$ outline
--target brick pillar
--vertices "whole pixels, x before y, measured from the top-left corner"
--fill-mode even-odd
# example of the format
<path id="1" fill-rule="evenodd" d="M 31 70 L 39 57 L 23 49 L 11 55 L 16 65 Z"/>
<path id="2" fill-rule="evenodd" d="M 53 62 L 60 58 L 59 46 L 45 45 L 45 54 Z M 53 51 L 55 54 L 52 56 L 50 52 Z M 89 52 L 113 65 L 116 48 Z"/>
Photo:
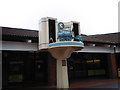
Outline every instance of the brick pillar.
<path id="1" fill-rule="evenodd" d="M 114 54 L 109 54 L 108 57 L 108 63 L 109 61 L 108 65 L 109 63 L 109 70 L 110 68 L 109 73 L 110 71 L 109 75 L 110 73 L 110 78 L 117 78 L 117 70 L 116 59 L 116 55 Z"/>
<path id="2" fill-rule="evenodd" d="M 47 56 L 49 57 L 48 60 L 48 81 L 49 85 L 56 85 L 56 61 L 51 55 Z"/>

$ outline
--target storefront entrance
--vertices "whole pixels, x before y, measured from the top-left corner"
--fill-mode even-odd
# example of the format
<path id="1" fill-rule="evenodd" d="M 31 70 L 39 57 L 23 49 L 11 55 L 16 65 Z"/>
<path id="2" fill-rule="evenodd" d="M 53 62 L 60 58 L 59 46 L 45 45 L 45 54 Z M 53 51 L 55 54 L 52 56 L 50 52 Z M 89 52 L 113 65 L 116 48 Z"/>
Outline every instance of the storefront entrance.
<path id="1" fill-rule="evenodd" d="M 109 72 L 107 62 L 107 55 L 105 54 L 99 54 L 91 53 L 93 54 L 89 53 L 73 53 L 72 55 L 68 60 L 68 65 L 69 77 L 70 81 L 79 80 L 85 80 L 90 78 L 91 80 L 92 78 L 95 79 L 108 78 L 109 74 Z"/>
<path id="2" fill-rule="evenodd" d="M 22 87 L 33 86 L 42 85 L 46 84 L 48 79 L 46 78 L 47 76 L 47 56 L 48 54 L 44 52 L 40 53 L 36 52 L 32 52 L 16 51 L 3 51 L 2 56 L 3 54 L 3 65 L 2 63 L 3 69 L 2 67 L 3 75 L 3 88 L 10 87 Z"/>

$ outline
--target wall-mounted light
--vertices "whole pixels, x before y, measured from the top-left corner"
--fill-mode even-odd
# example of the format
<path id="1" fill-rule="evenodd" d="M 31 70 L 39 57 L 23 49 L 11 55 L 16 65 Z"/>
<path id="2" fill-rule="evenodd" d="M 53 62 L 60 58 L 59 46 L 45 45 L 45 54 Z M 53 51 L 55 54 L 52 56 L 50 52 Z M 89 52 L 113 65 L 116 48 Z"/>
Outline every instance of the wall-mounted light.
<path id="1" fill-rule="evenodd" d="M 116 46 L 117 45 L 112 46 L 115 48 Z"/>
<path id="2" fill-rule="evenodd" d="M 111 47 L 111 45 L 108 45 L 108 47 Z"/>
<path id="3" fill-rule="evenodd" d="M 32 40 L 27 40 L 28 43 L 32 43 Z"/>
<path id="4" fill-rule="evenodd" d="M 95 44 L 91 45 L 94 46 L 95 46 Z"/>
<path id="5" fill-rule="evenodd" d="M 116 53 L 116 45 L 113 45 L 114 53 Z"/>

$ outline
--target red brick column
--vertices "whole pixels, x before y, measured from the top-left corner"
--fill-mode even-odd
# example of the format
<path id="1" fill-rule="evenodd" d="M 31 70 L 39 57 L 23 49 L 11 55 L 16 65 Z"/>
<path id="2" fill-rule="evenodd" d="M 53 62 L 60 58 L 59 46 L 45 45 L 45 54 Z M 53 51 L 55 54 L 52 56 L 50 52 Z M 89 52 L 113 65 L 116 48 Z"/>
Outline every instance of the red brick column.
<path id="1" fill-rule="evenodd" d="M 51 85 L 56 85 L 56 60 L 50 56 L 48 62 L 48 83 Z"/>
<path id="2" fill-rule="evenodd" d="M 109 65 L 110 63 L 109 68 L 110 69 L 111 67 L 110 78 L 117 78 L 117 70 L 116 59 L 116 55 L 114 54 L 109 54 L 108 57 L 108 62 L 110 62 Z"/>

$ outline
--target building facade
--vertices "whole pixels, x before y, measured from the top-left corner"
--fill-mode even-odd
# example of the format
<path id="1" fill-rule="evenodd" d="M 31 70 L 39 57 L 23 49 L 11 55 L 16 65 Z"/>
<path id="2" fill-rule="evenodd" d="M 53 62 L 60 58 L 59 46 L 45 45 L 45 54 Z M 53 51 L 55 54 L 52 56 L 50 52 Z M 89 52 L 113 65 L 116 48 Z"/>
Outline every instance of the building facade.
<path id="1" fill-rule="evenodd" d="M 13 28 L 5 27 L 1 27 L 2 34 L 2 40 L 0 41 L 2 44 L 2 49 L 1 47 L 2 53 L 2 88 L 10 88 L 29 87 L 33 87 L 51 85 L 56 85 L 56 60 L 51 56 L 49 52 L 43 51 L 38 51 L 38 31 L 34 30 L 30 30 Z M 120 34 L 118 31 L 117 33 L 113 33 L 97 35 L 82 35 L 84 44 L 85 44 L 85 48 L 83 50 L 75 52 L 72 53 L 71 57 L 67 59 L 68 67 L 69 79 L 70 83 L 74 81 L 78 81 L 92 79 L 100 79 L 119 78 L 119 74 L 120 64 L 120 43 L 119 38 Z"/>

